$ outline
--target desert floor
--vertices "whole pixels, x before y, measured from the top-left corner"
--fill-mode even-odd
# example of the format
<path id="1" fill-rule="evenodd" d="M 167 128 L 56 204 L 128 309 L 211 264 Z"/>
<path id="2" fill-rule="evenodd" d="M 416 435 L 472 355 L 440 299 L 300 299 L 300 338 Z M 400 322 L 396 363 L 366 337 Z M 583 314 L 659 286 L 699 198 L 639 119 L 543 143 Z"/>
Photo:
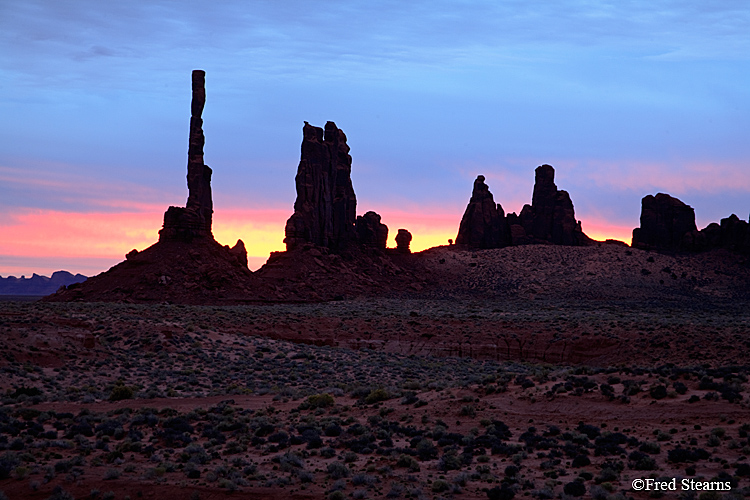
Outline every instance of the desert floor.
<path id="1" fill-rule="evenodd" d="M 663 493 L 664 498 L 742 498 L 750 493 L 748 378 L 750 312 L 746 302 L 715 294 L 709 299 L 629 296 L 616 300 L 545 298 L 544 293 L 526 290 L 513 300 L 482 296 L 340 300 L 320 303 L 221 306 L 0 302 L 0 387 L 4 393 L 0 413 L 0 490 L 9 498 L 155 498 L 164 499 L 261 498 L 463 498 L 658 498 L 662 493 L 633 491 L 633 478 L 677 478 L 677 491 Z M 727 483 L 729 492 L 680 491 L 681 479 Z M 465 278 L 472 279 L 471 254 L 466 256 Z"/>

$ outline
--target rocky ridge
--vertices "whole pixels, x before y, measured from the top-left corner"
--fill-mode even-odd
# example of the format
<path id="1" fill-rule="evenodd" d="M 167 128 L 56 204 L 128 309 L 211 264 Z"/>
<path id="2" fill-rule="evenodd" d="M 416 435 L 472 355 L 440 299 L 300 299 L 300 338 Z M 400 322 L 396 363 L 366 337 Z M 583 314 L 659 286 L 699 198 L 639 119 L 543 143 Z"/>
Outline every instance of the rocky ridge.
<path id="1" fill-rule="evenodd" d="M 55 271 L 50 277 L 34 274 L 29 278 L 22 276 L 18 278 L 14 276 L 9 276 L 5 278 L 0 277 L 0 295 L 45 295 L 53 293 L 61 287 L 66 286 L 85 281 L 87 277 L 81 274 L 74 275 L 66 271 Z"/>

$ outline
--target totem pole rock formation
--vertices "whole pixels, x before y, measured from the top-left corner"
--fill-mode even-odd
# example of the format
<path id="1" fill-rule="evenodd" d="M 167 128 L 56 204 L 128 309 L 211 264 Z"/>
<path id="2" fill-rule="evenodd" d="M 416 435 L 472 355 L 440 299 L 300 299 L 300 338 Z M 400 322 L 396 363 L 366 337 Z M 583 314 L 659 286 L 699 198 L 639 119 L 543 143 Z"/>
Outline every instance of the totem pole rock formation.
<path id="1" fill-rule="evenodd" d="M 159 232 L 161 241 L 175 240 L 188 242 L 196 238 L 213 238 L 212 231 L 212 217 L 213 209 L 211 189 L 211 179 L 212 171 L 204 162 L 204 155 L 203 150 L 205 139 L 202 128 L 203 121 L 201 117 L 205 103 L 205 71 L 195 69 L 192 73 L 192 91 L 191 114 L 188 156 L 187 181 L 189 192 L 186 207 L 180 207 L 170 206 L 164 215 L 163 227 Z"/>
<path id="2" fill-rule="evenodd" d="M 485 176 L 479 175 L 475 180 L 471 197 L 461 221 L 456 239 L 456 244 L 468 245 L 473 248 L 500 248 L 510 244 L 510 233 L 503 209 L 500 204 L 495 204 L 493 196 L 485 182 Z"/>
<path id="3" fill-rule="evenodd" d="M 287 250 L 292 250 L 307 242 L 334 250 L 341 250 L 358 238 L 355 230 L 356 214 L 356 198 L 350 178 L 352 161 L 344 132 L 336 127 L 335 123 L 328 121 L 325 126 L 325 130 L 305 122 L 301 150 L 301 158 L 295 180 L 297 196 L 294 206 L 294 213 L 286 223 L 284 240 Z"/>

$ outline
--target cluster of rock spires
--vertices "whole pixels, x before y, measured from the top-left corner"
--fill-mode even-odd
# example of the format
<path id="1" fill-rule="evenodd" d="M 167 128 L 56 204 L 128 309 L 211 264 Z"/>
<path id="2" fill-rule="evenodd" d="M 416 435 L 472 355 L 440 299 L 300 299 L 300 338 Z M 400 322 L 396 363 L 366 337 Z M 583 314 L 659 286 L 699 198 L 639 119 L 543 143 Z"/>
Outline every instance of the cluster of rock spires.
<path id="1" fill-rule="evenodd" d="M 575 246 L 585 246 L 595 243 L 583 232 L 580 221 L 576 220 L 573 204 L 568 193 L 558 189 L 554 182 L 554 168 L 549 165 L 542 165 L 535 170 L 535 182 L 531 205 L 525 205 L 519 215 L 512 213 L 505 215 L 502 205 L 496 204 L 483 175 L 479 175 L 475 181 L 471 198 L 460 223 L 456 244 L 478 249 L 502 248 L 509 246 L 528 244 L 549 244 Z M 750 222 L 742 221 L 734 214 L 718 223 L 712 223 L 702 230 L 697 229 L 694 209 L 678 199 L 662 192 L 655 196 L 649 195 L 643 198 L 639 228 L 634 228 L 631 246 L 645 250 L 698 252 L 721 248 L 750 255 Z"/>
<path id="2" fill-rule="evenodd" d="M 721 220 L 720 224 L 712 223 L 702 230 L 697 229 L 694 209 L 680 200 L 664 193 L 654 195 L 648 195 L 642 199 L 640 222 L 640 227 L 633 230 L 632 247 L 651 250 L 698 252 L 721 248 L 750 255 L 750 223 L 739 219 L 735 214 Z"/>
<path id="3" fill-rule="evenodd" d="M 159 241 L 144 250 L 128 252 L 124 261 L 83 283 L 64 287 L 45 299 L 52 301 L 76 301 L 80 300 L 195 303 L 227 303 L 253 301 L 327 300 L 350 293 L 361 293 L 368 289 L 384 291 L 407 287 L 421 281 L 410 270 L 402 267 L 388 255 L 408 254 L 411 235 L 404 229 L 399 230 L 398 249 L 386 251 L 388 229 L 377 213 L 371 211 L 356 217 L 356 199 L 351 180 L 351 160 L 345 134 L 332 122 L 327 123 L 324 130 L 306 123 L 303 128 L 302 154 L 296 179 L 297 196 L 294 213 L 287 222 L 285 240 L 288 252 L 274 252 L 264 267 L 256 273 L 249 271 L 246 248 L 240 239 L 233 248 L 219 244 L 212 235 L 213 208 L 211 186 L 212 170 L 204 163 L 202 117 L 206 99 L 204 71 L 196 70 L 192 74 L 192 96 L 187 171 L 188 198 L 185 207 L 170 206 L 165 213 Z"/>
<path id="4" fill-rule="evenodd" d="M 584 234 L 580 222 L 576 220 L 573 204 L 568 193 L 563 190 L 558 190 L 554 182 L 554 167 L 545 164 L 535 169 L 535 182 L 531 205 L 525 204 L 519 216 L 512 212 L 506 216 L 501 205 L 495 203 L 493 196 L 485 182 L 485 177 L 480 174 L 474 182 L 472 196 L 460 223 L 456 244 L 480 249 L 501 248 L 512 245 L 535 244 L 550 244 L 576 246 L 590 245 L 594 241 Z"/>
<path id="5" fill-rule="evenodd" d="M 232 249 L 215 241 L 212 231 L 211 169 L 204 163 L 202 113 L 205 103 L 205 72 L 196 69 L 192 74 L 192 94 L 187 173 L 188 197 L 185 207 L 168 207 L 157 243 L 140 252 L 132 250 L 123 261 L 106 272 L 57 292 L 48 300 L 165 301 L 188 303 L 259 300 L 327 300 L 349 293 L 365 293 L 369 291 L 422 290 L 425 284 L 419 261 L 409 257 L 412 235 L 405 229 L 397 229 L 396 249 L 386 250 L 388 228 L 374 210 L 357 217 L 356 198 L 351 179 L 352 162 L 345 133 L 330 121 L 322 129 L 304 122 L 301 156 L 295 181 L 297 194 L 293 213 L 284 227 L 287 252 L 275 252 L 256 274 L 247 269 L 247 252 L 241 239 Z M 456 244 L 471 248 L 484 249 L 530 244 L 584 246 L 594 243 L 583 231 L 568 193 L 555 185 L 553 166 L 543 165 L 536 168 L 532 202 L 524 206 L 520 213 L 505 214 L 501 204 L 496 204 L 482 174 L 475 180 L 472 195 L 460 224 Z M 733 215 L 698 232 L 693 208 L 670 196 L 662 193 L 642 199 L 641 227 L 633 231 L 633 247 L 673 251 L 699 251 L 720 248 L 750 254 L 750 224 Z"/>
<path id="6" fill-rule="evenodd" d="M 301 157 L 295 181 L 297 195 L 292 216 L 288 219 L 285 228 L 285 243 L 288 252 L 307 244 L 313 244 L 336 252 L 344 250 L 353 244 L 382 249 L 386 248 L 389 227 L 381 222 L 381 215 L 369 210 L 362 216 L 356 216 L 356 198 L 351 179 L 351 168 L 352 160 L 346 136 L 333 122 L 328 121 L 324 129 L 305 123 L 303 127 L 303 139 L 301 147 Z M 402 236 L 401 251 L 408 250 L 408 244 Z"/>

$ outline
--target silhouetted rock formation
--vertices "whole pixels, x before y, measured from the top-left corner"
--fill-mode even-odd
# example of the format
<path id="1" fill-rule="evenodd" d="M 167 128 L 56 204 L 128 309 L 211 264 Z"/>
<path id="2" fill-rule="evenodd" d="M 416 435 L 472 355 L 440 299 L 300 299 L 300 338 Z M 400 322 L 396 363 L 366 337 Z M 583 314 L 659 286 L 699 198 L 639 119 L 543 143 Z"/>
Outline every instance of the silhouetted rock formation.
<path id="1" fill-rule="evenodd" d="M 234 247 L 230 248 L 230 253 L 235 256 L 238 261 L 245 267 L 249 266 L 248 265 L 248 260 L 246 248 L 243 241 L 240 239 L 238 239 Z"/>
<path id="2" fill-rule="evenodd" d="M 192 91 L 191 114 L 189 142 L 187 183 L 189 192 L 186 207 L 180 207 L 170 206 L 164 215 L 163 229 L 159 231 L 160 240 L 174 240 L 191 242 L 193 238 L 213 238 L 211 229 L 213 208 L 210 182 L 212 171 L 204 162 L 204 155 L 203 150 L 205 139 L 202 128 L 203 121 L 201 117 L 205 103 L 205 71 L 195 69 L 192 73 Z"/>
<path id="3" fill-rule="evenodd" d="M 352 161 L 344 132 L 337 128 L 335 124 L 329 121 L 325 126 L 325 131 L 306 122 L 303 128 L 303 139 L 301 149 L 301 158 L 295 180 L 297 196 L 294 206 L 294 213 L 286 222 L 284 243 L 289 251 L 308 242 L 334 250 L 343 249 L 356 238 L 355 228 L 356 214 L 356 198 L 350 178 Z"/>
<path id="4" fill-rule="evenodd" d="M 478 176 L 474 183 L 473 193 L 460 225 L 456 243 L 468 245 L 473 248 L 499 248 L 507 246 L 540 243 L 575 246 L 591 245 L 592 240 L 583 233 L 580 222 L 576 221 L 573 204 L 567 192 L 558 189 L 554 182 L 554 169 L 549 165 L 542 165 L 536 169 L 535 183 L 531 205 L 525 205 L 519 215 L 512 213 L 505 216 L 500 204 L 496 205 L 483 176 Z"/>
<path id="5" fill-rule="evenodd" d="M 745 221 L 740 219 L 734 213 L 730 217 L 722 219 L 719 228 L 719 241 L 718 245 L 723 248 L 747 254 L 750 254 L 750 221 Z"/>
<path id="6" fill-rule="evenodd" d="M 395 237 L 396 245 L 397 245 L 396 250 L 400 253 L 404 253 L 406 254 L 411 253 L 410 247 L 410 243 L 412 239 L 412 235 L 408 230 L 404 229 L 398 229 L 397 236 Z"/>
<path id="7" fill-rule="evenodd" d="M 485 177 L 480 174 L 474 182 L 472 195 L 461 221 L 456 239 L 456 244 L 468 245 L 473 248 L 500 248 L 510 244 L 510 233 L 503 209 L 500 204 L 495 204 L 493 196 L 485 182 Z"/>
<path id="8" fill-rule="evenodd" d="M 358 242 L 361 244 L 371 246 L 382 249 L 386 248 L 388 229 L 387 225 L 381 223 L 381 216 L 373 211 L 369 211 L 362 216 L 357 216 L 355 226 Z"/>
<path id="9" fill-rule="evenodd" d="M 632 246 L 636 248 L 666 250 L 688 250 L 690 245 L 685 239 L 686 235 L 697 231 L 695 220 L 695 214 L 693 208 L 676 198 L 664 193 L 659 193 L 655 196 L 647 195 L 642 200 L 642 207 L 640 219 L 640 227 L 633 230 Z"/>
<path id="10" fill-rule="evenodd" d="M 567 191 L 558 190 L 554 182 L 554 168 L 546 164 L 535 169 L 535 182 L 531 206 L 525 205 L 519 217 L 520 223 L 528 237 L 534 242 L 573 246 L 581 246 L 589 244 L 593 241 L 583 233 L 580 222 L 576 220 L 573 204 Z"/>
<path id="11" fill-rule="evenodd" d="M 103 273 L 88 279 L 79 285 L 69 287 L 43 299 L 49 301 L 171 302 L 193 304 L 232 303 L 250 300 L 274 300 L 280 297 L 277 291 L 271 289 L 253 275 L 247 266 L 247 254 L 244 244 L 240 239 L 232 249 L 217 242 L 211 233 L 212 201 L 210 181 L 212 170 L 204 164 L 203 155 L 204 140 L 201 115 L 205 102 L 205 72 L 197 70 L 192 73 L 192 100 L 187 182 L 189 192 L 186 207 L 169 207 L 165 214 L 159 241 L 142 251 L 132 250 L 126 254 L 126 259 Z"/>
<path id="12" fill-rule="evenodd" d="M 80 274 L 73 275 L 67 271 L 56 271 L 49 277 L 39 275 L 35 273 L 29 278 L 22 276 L 19 279 L 14 276 L 9 276 L 5 278 L 0 277 L 0 295 L 47 295 L 56 291 L 61 287 L 72 285 L 85 281 L 87 277 Z"/>
<path id="13" fill-rule="evenodd" d="M 632 246 L 643 249 L 697 252 L 721 248 L 740 253 L 750 254 L 750 223 L 739 219 L 735 214 L 721 220 L 720 224 L 712 223 L 702 230 L 698 230 L 695 223 L 695 214 L 693 208 L 676 198 L 664 193 L 659 193 L 655 196 L 649 195 L 642 199 L 642 208 L 640 220 L 640 227 L 633 230 Z"/>

